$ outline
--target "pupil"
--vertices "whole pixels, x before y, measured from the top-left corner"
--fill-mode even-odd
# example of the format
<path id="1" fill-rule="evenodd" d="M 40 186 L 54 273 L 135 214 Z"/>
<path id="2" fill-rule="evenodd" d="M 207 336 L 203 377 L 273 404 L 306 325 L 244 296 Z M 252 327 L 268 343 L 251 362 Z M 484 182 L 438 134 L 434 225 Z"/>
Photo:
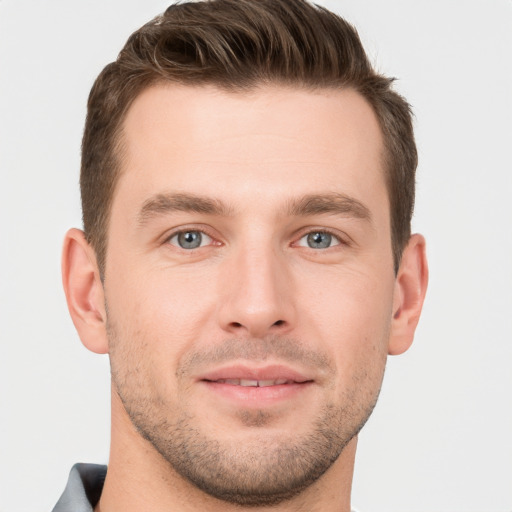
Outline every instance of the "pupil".
<path id="1" fill-rule="evenodd" d="M 312 233 L 308 235 L 307 242 L 308 240 L 308 245 L 312 248 L 327 248 L 330 246 L 332 238 L 330 234 L 326 233 L 316 232 L 317 233 Z"/>
<path id="2" fill-rule="evenodd" d="M 200 246 L 202 238 L 200 233 L 196 231 L 191 232 L 186 232 L 179 234 L 178 238 L 179 244 L 182 248 L 186 248 L 188 249 L 192 248 L 196 248 Z"/>

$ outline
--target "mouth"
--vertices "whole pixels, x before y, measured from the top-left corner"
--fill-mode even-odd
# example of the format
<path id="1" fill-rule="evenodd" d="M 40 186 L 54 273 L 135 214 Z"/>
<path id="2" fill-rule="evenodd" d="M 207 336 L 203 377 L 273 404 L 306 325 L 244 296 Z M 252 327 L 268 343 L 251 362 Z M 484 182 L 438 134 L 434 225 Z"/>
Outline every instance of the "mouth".
<path id="1" fill-rule="evenodd" d="M 244 366 L 233 366 L 217 369 L 202 376 L 198 381 L 204 385 L 213 394 L 221 399 L 241 404 L 245 407 L 255 407 L 259 408 L 269 406 L 276 403 L 294 399 L 314 383 L 314 379 L 295 370 L 284 366 L 268 366 L 264 368 L 251 368 Z"/>
<path id="2" fill-rule="evenodd" d="M 278 385 L 299 384 L 314 381 L 313 377 L 285 365 L 270 365 L 263 367 L 254 367 L 241 364 L 221 367 L 205 373 L 199 377 L 199 380 L 237 386 L 252 387 L 265 387 Z"/>
<path id="3" fill-rule="evenodd" d="M 264 380 L 242 379 L 219 379 L 214 381 L 208 381 L 222 384 L 226 384 L 235 386 L 252 387 L 265 387 L 285 385 L 297 383 L 295 381 L 286 379 Z"/>

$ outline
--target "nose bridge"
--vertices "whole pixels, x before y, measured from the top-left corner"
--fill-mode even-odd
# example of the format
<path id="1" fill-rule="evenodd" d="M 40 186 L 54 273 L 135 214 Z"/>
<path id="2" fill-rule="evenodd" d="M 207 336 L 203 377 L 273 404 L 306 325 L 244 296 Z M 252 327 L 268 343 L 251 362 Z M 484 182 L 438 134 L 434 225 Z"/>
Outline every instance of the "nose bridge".
<path id="1" fill-rule="evenodd" d="M 239 246 L 233 253 L 229 259 L 229 276 L 224 289 L 224 300 L 221 306 L 221 322 L 225 330 L 242 332 L 254 337 L 260 337 L 273 332 L 286 330 L 292 326 L 294 318 L 293 298 L 291 291 L 291 282 L 286 262 L 286 256 L 269 240 L 264 241 L 255 239 Z"/>

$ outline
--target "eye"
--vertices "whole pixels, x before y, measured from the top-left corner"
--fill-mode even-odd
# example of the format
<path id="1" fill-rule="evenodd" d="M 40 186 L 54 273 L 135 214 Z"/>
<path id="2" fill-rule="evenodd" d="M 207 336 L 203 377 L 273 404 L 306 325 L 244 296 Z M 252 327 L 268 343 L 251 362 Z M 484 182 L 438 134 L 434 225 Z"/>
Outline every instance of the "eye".
<path id="1" fill-rule="evenodd" d="M 340 240 L 334 235 L 328 232 L 324 231 L 314 231 L 305 235 L 299 240 L 298 244 L 299 246 L 308 247 L 314 249 L 324 249 L 329 248 L 333 246 L 340 245 Z"/>
<path id="2" fill-rule="evenodd" d="M 180 248 L 188 250 L 195 249 L 212 243 L 212 238 L 203 232 L 198 230 L 187 230 L 176 233 L 169 238 L 169 243 Z"/>

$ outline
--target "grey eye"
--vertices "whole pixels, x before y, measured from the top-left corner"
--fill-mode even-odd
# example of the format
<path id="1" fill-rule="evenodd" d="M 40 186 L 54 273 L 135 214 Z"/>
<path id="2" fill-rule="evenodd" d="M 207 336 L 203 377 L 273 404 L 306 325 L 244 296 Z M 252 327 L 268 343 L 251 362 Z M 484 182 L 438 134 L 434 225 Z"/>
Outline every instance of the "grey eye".
<path id="1" fill-rule="evenodd" d="M 195 249 L 200 247 L 206 244 L 211 243 L 211 238 L 207 235 L 197 230 L 190 230 L 177 233 L 169 239 L 170 243 L 183 249 Z"/>
<path id="2" fill-rule="evenodd" d="M 332 241 L 332 237 L 329 233 L 321 232 L 315 232 L 307 235 L 307 243 L 310 248 L 317 249 L 322 249 L 330 247 Z"/>
<path id="3" fill-rule="evenodd" d="M 308 247 L 314 249 L 326 249 L 341 244 L 340 240 L 335 236 L 325 231 L 314 231 L 305 235 L 299 240 L 298 245 L 304 247 Z"/>

